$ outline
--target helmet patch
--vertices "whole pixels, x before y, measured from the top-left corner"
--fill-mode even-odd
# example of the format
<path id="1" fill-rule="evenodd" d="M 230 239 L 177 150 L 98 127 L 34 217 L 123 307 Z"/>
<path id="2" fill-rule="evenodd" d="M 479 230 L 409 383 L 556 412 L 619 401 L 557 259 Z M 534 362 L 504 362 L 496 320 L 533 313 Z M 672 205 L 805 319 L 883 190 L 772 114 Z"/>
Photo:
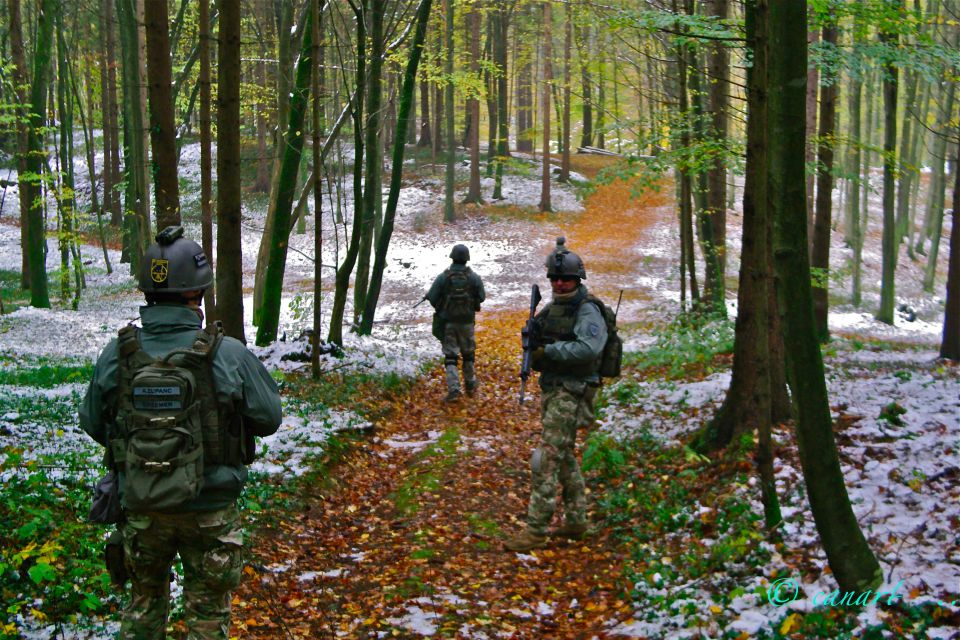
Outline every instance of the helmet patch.
<path id="1" fill-rule="evenodd" d="M 166 282 L 169 272 L 169 261 L 166 259 L 161 259 L 155 258 L 151 260 L 150 276 L 153 282 L 158 284 Z"/>
<path id="2" fill-rule="evenodd" d="M 199 253 L 193 257 L 193 258 L 198 269 L 202 267 L 207 266 L 208 262 L 204 253 Z"/>

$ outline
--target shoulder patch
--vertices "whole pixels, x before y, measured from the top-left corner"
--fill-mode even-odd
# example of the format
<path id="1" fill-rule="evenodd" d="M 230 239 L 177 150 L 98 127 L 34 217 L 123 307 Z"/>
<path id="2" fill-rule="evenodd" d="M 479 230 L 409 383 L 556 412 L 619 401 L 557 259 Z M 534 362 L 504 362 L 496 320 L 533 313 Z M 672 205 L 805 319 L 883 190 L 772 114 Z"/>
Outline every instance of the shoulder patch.
<path id="1" fill-rule="evenodd" d="M 588 326 L 588 331 L 592 338 L 598 336 L 600 329 L 599 324 L 591 322 Z"/>

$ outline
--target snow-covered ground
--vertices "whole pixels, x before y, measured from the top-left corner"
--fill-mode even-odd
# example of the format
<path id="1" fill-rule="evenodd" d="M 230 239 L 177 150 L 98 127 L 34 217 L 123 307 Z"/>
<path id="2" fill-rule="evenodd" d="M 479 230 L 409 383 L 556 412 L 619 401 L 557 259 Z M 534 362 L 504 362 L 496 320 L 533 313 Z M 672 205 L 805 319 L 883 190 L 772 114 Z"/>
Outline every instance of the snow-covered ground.
<path id="1" fill-rule="evenodd" d="M 960 467 L 960 382 L 956 368 L 935 361 L 944 301 L 919 290 L 921 267 L 902 256 L 898 273 L 898 304 L 909 304 L 919 316 L 911 322 L 899 314 L 894 327 L 875 322 L 871 314 L 879 292 L 878 233 L 871 233 L 865 253 L 864 309 L 837 306 L 830 315 L 831 330 L 845 337 L 826 351 L 828 383 L 834 410 L 860 417 L 843 432 L 840 445 L 848 487 L 857 515 L 880 558 L 887 583 L 924 598 L 960 598 L 960 550 L 955 532 L 958 515 L 957 471 Z M 503 219 L 468 213 L 454 224 L 442 224 L 442 189 L 439 180 L 425 179 L 403 188 L 388 257 L 380 309 L 372 337 L 361 338 L 345 331 L 346 359 L 328 360 L 326 365 L 414 375 L 437 356 L 426 305 L 412 308 L 447 263 L 450 246 L 460 241 L 470 246 L 474 266 L 485 278 L 489 308 L 521 308 L 532 281 L 544 283 L 541 264 L 554 239 L 576 216 L 561 216 L 551 223 L 513 216 Z M 91 362 L 121 326 L 136 319 L 141 298 L 116 251 L 109 255 L 116 272 L 106 275 L 101 249 L 83 246 L 88 285 L 78 310 L 22 308 L 0 318 L 1 366 L 28 366 L 40 356 Z M 719 372 L 695 382 L 635 380 L 637 401 L 623 407 L 611 400 L 601 427 L 624 439 L 646 429 L 666 442 L 677 440 L 700 425 L 684 418 L 678 407 L 701 407 L 707 415 L 722 400 L 730 372 Z M 680 307 L 675 261 L 679 246 L 670 211 L 663 211 L 633 250 L 638 267 L 632 282 L 619 284 L 644 291 L 643 302 L 625 302 L 620 321 L 650 327 L 665 323 Z M 332 430 L 365 426 L 357 415 L 317 406 L 286 405 L 284 424 L 276 435 L 263 439 L 264 455 L 253 468 L 264 473 L 298 474 Z M 313 321 L 309 301 L 313 270 L 313 221 L 309 219 L 306 234 L 291 235 L 281 327 L 285 339 L 256 352 L 271 369 L 304 366 L 282 356 L 302 348 L 294 339 Z M 58 424 L 10 410 L 0 417 L 0 453 L 15 445 L 36 456 L 54 447 L 78 453 L 73 466 L 63 472 L 93 474 L 78 467 L 96 464 L 97 450 L 76 427 L 75 413 L 64 412 Z M 787 522 L 783 536 L 788 547 L 809 547 L 821 570 L 817 581 L 801 585 L 807 595 L 832 588 L 802 486 L 802 473 L 783 459 L 776 470 Z M 330 215 L 324 217 L 322 326 L 328 327 L 332 292 L 332 263 L 345 251 L 350 212 L 344 209 L 345 222 L 334 224 Z M 0 269 L 18 270 L 21 264 L 16 191 L 8 188 L 0 216 Z M 750 635 L 783 617 L 788 611 L 761 602 L 748 591 L 724 614 Z M 639 637 L 682 637 L 682 621 L 665 616 L 655 621 L 636 620 L 607 629 L 605 633 Z M 263 211 L 243 208 L 244 285 L 252 289 Z M 38 397 L 69 407 L 76 404 L 84 385 L 73 382 L 45 390 L 0 385 L 0 398 Z M 539 175 L 535 166 L 530 177 L 508 176 L 504 189 L 512 205 L 535 207 L 539 199 Z M 420 636 L 435 630 L 421 603 L 412 603 L 409 618 L 396 621 Z M 730 213 L 730 272 L 736 270 L 740 217 Z M 553 199 L 566 212 L 580 208 L 568 187 L 556 184 Z M 893 401 L 905 408 L 901 425 L 893 426 L 879 417 L 881 409 Z M 848 253 L 837 232 L 831 257 L 834 272 L 843 272 Z M 758 586 L 789 569 L 775 556 L 766 575 L 754 578 Z M 655 341 L 650 335 L 627 335 L 627 350 L 640 350 Z M 757 487 L 738 488 L 761 511 Z M 862 625 L 871 624 L 880 613 L 871 607 L 862 614 Z M 252 339 L 249 296 L 245 301 L 247 337 Z M 185 149 L 184 166 L 195 162 L 196 148 Z M 200 237 L 197 222 L 186 220 L 188 235 Z M 58 257 L 52 243 L 47 268 L 56 269 Z M 873 340 L 912 345 L 891 350 Z M 785 447 L 793 446 L 789 433 L 775 434 Z M 875 232 L 881 216 L 871 213 L 870 229 Z M 946 226 L 940 261 L 947 261 Z M 799 611 L 810 605 L 799 599 L 793 606 Z M 85 168 L 78 165 L 78 182 L 84 181 Z M 848 278 L 836 290 L 849 291 Z M 727 300 L 735 312 L 735 292 Z M 944 291 L 942 275 L 935 290 Z M 944 630 L 930 637 L 950 637 Z M 352 300 L 345 317 L 352 318 Z"/>

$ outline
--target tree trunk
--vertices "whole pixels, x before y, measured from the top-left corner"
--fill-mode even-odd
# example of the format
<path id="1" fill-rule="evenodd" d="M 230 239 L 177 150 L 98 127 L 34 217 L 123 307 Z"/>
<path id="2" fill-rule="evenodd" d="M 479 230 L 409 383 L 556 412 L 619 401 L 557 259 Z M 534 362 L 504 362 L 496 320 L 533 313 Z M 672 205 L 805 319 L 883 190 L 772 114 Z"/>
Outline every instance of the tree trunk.
<path id="1" fill-rule="evenodd" d="M 862 80 L 859 69 L 851 72 L 849 82 L 848 108 L 850 121 L 849 130 L 850 143 L 848 147 L 848 170 L 851 175 L 849 197 L 846 206 L 846 217 L 845 234 L 852 249 L 851 302 L 855 307 L 862 303 L 862 251 L 863 231 L 860 224 L 860 183 L 864 176 L 861 149 L 861 106 Z M 857 32 L 856 22 L 853 31 Z"/>
<path id="2" fill-rule="evenodd" d="M 692 178 L 687 168 L 681 167 L 677 171 L 680 177 L 679 194 L 680 225 L 682 250 L 681 255 L 681 280 L 683 280 L 685 270 L 689 279 L 692 306 L 696 306 L 699 302 L 700 297 L 696 279 L 693 232 L 692 189 Z M 689 109 L 689 97 L 687 87 L 687 80 L 689 68 L 686 50 L 682 44 L 676 47 L 678 71 L 678 93 L 679 109 L 681 113 L 686 113 Z M 680 136 L 680 148 L 687 148 L 691 146 L 690 134 L 688 129 L 684 129 Z M 673 8 L 675 14 L 678 10 L 677 0 L 673 0 Z M 682 282 L 682 293 L 686 290 Z M 683 294 L 680 301 L 683 305 Z"/>
<path id="3" fill-rule="evenodd" d="M 717 282 L 721 289 L 719 297 L 722 305 L 725 287 L 725 256 L 727 183 L 726 178 L 726 159 L 721 153 L 715 154 L 707 175 L 707 206 L 706 213 L 711 217 L 714 247 L 719 272 Z M 729 78 L 730 74 L 729 59 L 726 43 L 718 43 L 710 48 L 708 66 L 712 132 L 713 137 L 721 144 L 728 138 L 729 101 L 728 96 L 730 89 Z M 728 19 L 729 9 L 729 0 L 712 0 L 710 15 L 723 23 Z"/>
<path id="4" fill-rule="evenodd" d="M 70 270 L 71 244 L 73 243 L 75 208 L 74 196 L 75 188 L 73 133 L 74 128 L 73 113 L 73 101 L 70 94 L 69 81 L 70 76 L 69 57 L 65 39 L 62 13 L 58 12 L 55 18 L 55 29 L 57 44 L 57 61 L 55 91 L 57 109 L 59 121 L 59 155 L 60 161 L 59 184 L 55 186 L 59 217 L 58 243 L 61 255 L 60 286 L 61 301 L 65 302 L 71 297 Z"/>
<path id="5" fill-rule="evenodd" d="M 808 252 L 804 178 L 805 121 L 803 109 L 807 65 L 806 44 L 807 0 L 776 0 L 770 4 L 769 91 L 770 135 L 771 145 L 768 158 L 769 198 L 774 219 L 774 249 L 780 287 L 778 295 L 784 311 L 784 336 L 788 349 L 788 371 L 797 417 L 797 438 L 802 469 L 815 522 L 833 574 L 844 591 L 859 591 L 876 586 L 882 576 L 879 566 L 858 525 L 847 494 L 833 433 L 822 360 L 813 319 Z"/>
<path id="6" fill-rule="evenodd" d="M 708 451 L 726 447 L 745 433 L 752 433 L 756 429 L 764 429 L 769 433 L 771 418 L 768 301 L 771 287 L 767 258 L 769 249 L 766 156 L 767 147 L 766 44 L 766 0 L 747 3 L 748 45 L 753 53 L 747 81 L 748 102 L 746 168 L 743 197 L 743 229 L 733 363 L 731 382 L 723 404 L 698 440 L 698 449 Z M 772 464 L 771 452 L 757 452 L 765 465 Z"/>
<path id="7" fill-rule="evenodd" d="M 148 77 L 150 132 L 155 191 L 157 228 L 162 230 L 168 226 L 180 224 L 179 188 L 177 167 L 176 134 L 173 115 L 172 82 L 167 4 L 164 0 L 145 1 L 144 10 L 147 50 L 147 73 Z"/>
<path id="8" fill-rule="evenodd" d="M 579 31 L 578 46 L 578 57 L 580 62 L 582 101 L 582 114 L 581 147 L 588 147 L 593 146 L 594 139 L 593 122 L 593 111 L 592 82 L 589 70 L 588 61 L 592 58 L 592 54 L 589 50 L 589 42 L 590 36 L 589 27 L 581 27 Z"/>
<path id="9" fill-rule="evenodd" d="M 398 121 L 392 157 L 390 185 L 386 209 L 380 235 L 376 244 L 376 254 L 368 294 L 359 329 L 360 335 L 369 335 L 372 331 L 372 327 L 381 287 L 383 273 L 386 266 L 386 256 L 394 225 L 395 214 L 401 186 L 404 151 L 404 141 L 406 137 L 406 127 L 409 120 L 408 114 L 412 109 L 417 70 L 421 57 L 431 6 L 431 0 L 421 0 L 415 19 L 416 30 L 401 89 Z"/>
<path id="10" fill-rule="evenodd" d="M 480 175 L 480 101 L 478 92 L 472 91 L 467 100 L 467 108 L 470 125 L 467 143 L 470 155 L 470 173 L 468 193 L 464 201 L 466 203 L 483 203 Z M 481 12 L 482 6 L 478 3 L 472 3 L 467 15 L 470 58 L 470 74 L 478 84 L 482 79 L 480 65 L 480 42 Z"/>
<path id="11" fill-rule="evenodd" d="M 950 245 L 950 252 L 946 290 L 946 298 L 943 329 L 940 356 L 955 361 L 960 360 L 960 215 L 960 165 L 955 164 L 954 175 L 955 179 L 954 183 Z M 957 163 L 960 163 L 960 146 L 958 146 Z"/>
<path id="12" fill-rule="evenodd" d="M 416 146 L 421 147 L 431 147 L 432 143 L 430 123 L 430 82 L 425 79 L 420 82 L 420 136 Z"/>
<path id="13" fill-rule="evenodd" d="M 354 323 L 358 323 L 365 304 L 370 274 L 371 255 L 376 227 L 376 216 L 382 205 L 381 170 L 381 157 L 378 152 L 380 136 L 380 114 L 382 102 L 382 63 L 384 50 L 383 31 L 386 0 L 368 0 L 368 11 L 364 13 L 369 17 L 370 41 L 369 71 L 367 77 L 366 119 L 364 129 L 366 158 L 363 197 L 363 219 L 358 260 L 354 284 Z"/>
<path id="14" fill-rule="evenodd" d="M 323 236 L 322 209 L 323 195 L 321 174 L 322 170 L 322 160 L 320 151 L 323 128 L 323 109 L 321 88 L 323 84 L 321 34 L 320 24 L 323 16 L 324 0 L 311 0 L 316 16 L 312 33 L 314 52 L 314 57 L 317 61 L 312 70 L 312 87 L 313 99 L 312 122 L 313 137 L 312 142 L 312 159 L 314 175 L 314 216 L 315 222 L 314 239 L 313 329 L 310 339 L 311 372 L 314 379 L 318 379 L 321 373 L 320 362 L 320 341 L 322 314 L 322 258 Z"/>
<path id="15" fill-rule="evenodd" d="M 541 97 L 542 121 L 542 165 L 541 196 L 538 208 L 540 212 L 547 212 L 552 211 L 550 187 L 551 168 L 550 163 L 551 156 L 550 141 L 550 94 L 553 77 L 552 64 L 552 21 L 551 0 L 546 0 L 543 7 L 543 52 L 542 56 L 543 72 L 543 85 Z"/>
<path id="16" fill-rule="evenodd" d="M 493 49 L 494 63 L 497 70 L 497 157 L 493 200 L 503 200 L 502 189 L 504 161 L 509 154 L 508 144 L 509 126 L 507 84 L 507 49 L 508 19 L 506 7 L 500 4 L 494 13 L 494 34 Z"/>
<path id="17" fill-rule="evenodd" d="M 572 31 L 572 8 L 569 4 L 564 7 L 564 50 L 563 57 L 564 61 L 563 80 L 563 96 L 561 156 L 561 169 L 559 177 L 560 182 L 569 183 L 571 163 L 570 145 L 571 141 L 571 65 Z"/>
<path id="18" fill-rule="evenodd" d="M 899 243 L 897 239 L 895 217 L 895 185 L 897 166 L 895 153 L 897 140 L 897 96 L 898 86 L 896 66 L 888 62 L 883 68 L 884 137 L 883 218 L 882 245 L 882 269 L 880 303 L 876 316 L 877 320 L 893 326 L 894 320 L 895 288 L 895 273 Z M 898 34 L 891 32 L 881 32 L 881 41 L 895 49 L 898 43 Z M 887 4 L 896 7 L 901 6 L 901 0 L 886 0 Z"/>
<path id="19" fill-rule="evenodd" d="M 109 149 L 105 143 L 104 162 L 104 198 L 105 212 L 109 212 L 111 227 L 120 228 L 123 224 L 123 212 L 118 187 L 121 181 L 120 156 L 120 137 L 119 110 L 117 85 L 114 19 L 114 0 L 103 0 L 103 24 L 105 49 L 106 89 L 102 97 L 104 108 L 104 130 L 109 129 Z M 106 175 L 110 176 L 110 190 L 106 189 Z"/>
<path id="20" fill-rule="evenodd" d="M 363 146 L 362 126 L 366 80 L 366 57 L 365 53 L 366 29 L 360 12 L 355 12 L 358 26 L 356 37 L 357 48 L 356 72 L 355 77 L 356 87 L 355 100 L 352 105 L 352 116 L 354 127 L 354 138 L 355 152 L 353 181 L 355 206 L 353 222 L 348 249 L 343 261 L 336 272 L 334 297 L 328 338 L 328 342 L 343 346 L 342 327 L 351 275 L 353 271 L 359 251 L 363 227 L 363 201 L 356 195 L 361 193 L 362 181 L 359 169 L 362 162 L 364 150 Z"/>
<path id="21" fill-rule="evenodd" d="M 289 122 L 286 135 L 277 191 L 276 216 L 270 244 L 269 258 L 264 279 L 264 295 L 262 312 L 256 338 L 256 345 L 264 346 L 276 340 L 278 330 L 283 281 L 290 228 L 291 212 L 304 141 L 303 128 L 312 64 L 312 21 L 315 17 L 315 7 L 306 12 L 302 44 L 291 98 L 289 104 Z M 227 313 L 223 305 L 224 289 L 219 287 L 220 302 L 223 315 Z M 218 151 L 218 164 L 222 153 Z"/>
<path id="22" fill-rule="evenodd" d="M 824 83 L 820 91 L 821 96 L 819 122 L 818 170 L 817 178 L 814 233 L 811 255 L 811 266 L 814 276 L 814 281 L 812 293 L 816 328 L 819 340 L 824 343 L 829 339 L 828 316 L 830 237 L 832 222 L 832 204 L 835 136 L 836 130 L 836 102 L 838 98 L 838 77 L 825 72 L 823 77 Z M 831 22 L 823 28 L 822 40 L 825 47 L 836 47 L 838 40 L 838 29 L 835 22 L 836 16 L 832 15 L 827 19 Z"/>
<path id="23" fill-rule="evenodd" d="M 46 156 L 43 129 L 47 114 L 46 104 L 47 100 L 48 76 L 52 53 L 54 24 L 58 4 L 52 0 L 41 0 L 40 9 L 37 19 L 29 111 L 28 155 L 26 165 L 27 176 L 18 178 L 22 189 L 27 190 L 29 206 L 23 219 L 23 225 L 28 231 L 28 263 L 32 307 L 50 308 L 46 267 L 46 245 L 43 202 L 40 177 L 43 173 Z"/>
<path id="24" fill-rule="evenodd" d="M 454 192 L 456 153 L 456 146 L 454 116 L 454 87 L 453 83 L 454 61 L 454 5 L 453 0 L 445 0 L 444 4 L 445 22 L 444 34 L 445 38 L 445 76 L 444 89 L 445 93 L 444 108 L 444 131 L 447 149 L 444 186 L 444 222 L 451 222 L 455 219 Z"/>
<path id="25" fill-rule="evenodd" d="M 929 221 L 931 243 L 923 278 L 923 290 L 929 293 L 933 293 L 934 289 L 937 264 L 943 224 L 946 183 L 946 177 L 944 171 L 945 158 L 947 151 L 947 139 L 945 134 L 937 135 L 937 141 L 934 151 L 934 159 L 935 165 L 928 197 L 930 203 L 927 213 Z M 945 114 L 952 113 L 952 109 L 955 102 L 956 83 L 950 83 L 946 104 Z M 946 117 L 937 122 L 947 122 Z M 957 168 L 954 164 L 954 173 L 957 173 Z M 954 226 L 958 218 L 954 217 Z M 919 237 L 923 239 L 923 232 Z"/>
<path id="26" fill-rule="evenodd" d="M 815 65 L 811 65 L 808 69 L 807 76 L 807 91 L 805 95 L 805 116 L 807 140 L 811 138 L 816 130 L 817 120 L 817 102 L 819 83 L 819 71 Z M 814 216 L 813 212 L 815 176 L 812 172 L 805 175 L 808 238 L 812 240 L 813 236 Z M 808 166 L 813 164 L 815 157 L 815 151 L 812 145 L 808 144 L 805 149 L 805 161 Z M 819 39 L 819 35 L 815 29 L 810 29 L 807 35 L 808 46 L 815 45 Z M 807 250 L 812 250 L 812 244 Z"/>
<path id="27" fill-rule="evenodd" d="M 8 0 L 9 32 L 12 62 L 13 66 L 12 72 L 16 102 L 23 107 L 17 111 L 17 158 L 19 207 L 22 220 L 26 221 L 32 203 L 36 196 L 33 185 L 23 178 L 28 172 L 30 118 L 28 109 L 29 99 L 26 89 L 29 83 L 23 44 L 20 0 Z M 30 288 L 30 267 L 29 263 L 30 247 L 29 225 L 23 224 L 21 232 L 21 288 L 25 290 Z"/>
<path id="28" fill-rule="evenodd" d="M 199 0 L 199 55 L 200 67 L 198 80 L 200 96 L 199 122 L 200 128 L 200 169 L 201 191 L 200 205 L 201 210 L 202 246 L 212 269 L 214 265 L 213 240 L 212 166 L 211 109 L 210 30 L 209 0 Z M 218 320 L 215 303 L 215 287 L 209 287 L 204 294 L 205 317 L 208 324 Z M 221 77 L 220 91 L 229 94 L 222 99 L 225 106 L 230 104 L 231 95 L 235 88 L 232 82 Z M 226 38 L 224 31 L 231 31 L 235 25 L 221 25 L 220 35 Z M 239 32 L 235 38 L 230 37 L 230 42 L 225 43 L 225 48 L 239 42 Z M 239 119 L 233 120 L 232 112 L 226 122 L 234 121 L 239 126 Z M 234 56 L 228 55 L 227 60 L 239 62 Z M 239 187 L 239 179 L 229 187 Z M 227 70 L 226 74 L 233 76 L 232 70 Z M 222 48 L 220 54 L 227 53 Z M 229 14 L 231 9 L 225 8 Z M 221 62 L 225 58 L 221 55 Z"/>

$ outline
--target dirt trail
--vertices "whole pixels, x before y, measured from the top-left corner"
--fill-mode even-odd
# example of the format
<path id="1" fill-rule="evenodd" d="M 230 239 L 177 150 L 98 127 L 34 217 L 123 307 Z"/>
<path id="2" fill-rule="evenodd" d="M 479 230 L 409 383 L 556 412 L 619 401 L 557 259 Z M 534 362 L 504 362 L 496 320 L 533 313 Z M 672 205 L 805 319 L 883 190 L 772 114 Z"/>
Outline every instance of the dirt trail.
<path id="1" fill-rule="evenodd" d="M 518 406 L 518 331 L 526 315 L 520 310 L 480 314 L 477 331 L 479 392 L 452 405 L 442 403 L 445 387 L 439 363 L 419 385 L 388 401 L 392 408 L 376 425 L 373 434 L 353 448 L 346 458 L 332 469 L 328 484 L 307 498 L 304 512 L 285 514 L 272 527 L 257 531 L 252 550 L 266 567 L 251 571 L 234 599 L 236 632 L 242 637 L 266 638 L 381 637 L 446 637 L 585 638 L 602 636 L 609 623 L 630 617 L 632 611 L 625 598 L 631 587 L 622 574 L 622 557 L 615 542 L 602 530 L 583 542 L 552 541 L 547 548 L 528 555 L 502 551 L 501 539 L 521 529 L 529 492 L 528 460 L 539 434 L 539 391 L 533 378 L 528 386 L 526 404 Z M 587 268 L 598 275 L 589 281 L 599 290 L 636 267 L 639 258 L 629 253 L 648 224 L 663 216 L 659 198 L 630 202 L 626 186 L 604 186 L 590 200 L 569 241 L 570 247 L 596 258 Z"/>

